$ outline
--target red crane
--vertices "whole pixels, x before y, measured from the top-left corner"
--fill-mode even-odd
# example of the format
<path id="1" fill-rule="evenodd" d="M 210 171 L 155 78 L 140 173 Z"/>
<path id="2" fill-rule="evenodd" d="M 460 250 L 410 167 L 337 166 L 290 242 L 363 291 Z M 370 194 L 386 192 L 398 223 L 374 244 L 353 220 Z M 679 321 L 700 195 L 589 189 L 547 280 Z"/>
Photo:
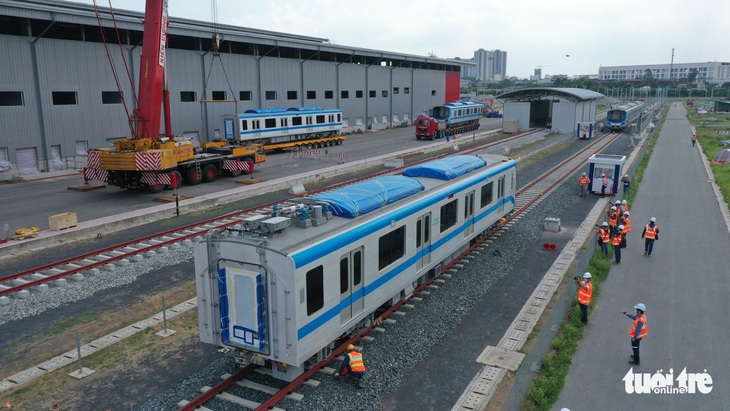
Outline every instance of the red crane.
<path id="1" fill-rule="evenodd" d="M 165 53 L 168 22 L 169 22 L 167 0 L 146 0 L 143 36 L 143 44 L 140 67 L 138 102 L 138 108 L 134 110 L 131 120 L 135 126 L 135 135 L 136 139 L 149 138 L 159 137 L 160 127 L 161 109 L 164 97 L 165 115 L 165 133 L 168 137 L 172 137 L 170 114 L 169 93 L 165 86 Z"/>

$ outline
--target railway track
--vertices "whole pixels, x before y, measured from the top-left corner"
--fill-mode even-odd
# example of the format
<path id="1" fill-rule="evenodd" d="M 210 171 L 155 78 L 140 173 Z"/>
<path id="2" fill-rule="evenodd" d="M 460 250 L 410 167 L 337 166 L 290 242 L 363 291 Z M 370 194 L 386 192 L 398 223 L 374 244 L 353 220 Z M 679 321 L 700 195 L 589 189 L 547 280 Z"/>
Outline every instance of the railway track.
<path id="1" fill-rule="evenodd" d="M 7 304 L 11 302 L 9 295 L 22 300 L 27 298 L 31 292 L 47 292 L 50 286 L 64 286 L 69 280 L 80 281 L 84 279 L 85 275 L 97 273 L 102 270 L 110 271 L 169 250 L 191 245 L 194 240 L 200 240 L 205 233 L 212 229 L 234 226 L 253 213 L 260 214 L 286 198 L 278 201 L 269 203 L 172 229 L 68 258 L 55 262 L 0 277 L 0 304 Z M 472 147 L 458 150 L 407 164 L 409 166 L 458 153 L 466 154 L 513 142 L 537 132 L 535 129 L 527 132 L 506 137 L 495 141 L 485 142 Z M 362 180 L 357 179 L 318 190 L 311 191 L 310 194 L 328 190 Z M 403 171 L 404 167 L 385 170 L 367 177 L 397 173 Z"/>
<path id="2" fill-rule="evenodd" d="M 327 368 L 327 364 L 342 354 L 347 344 L 357 344 L 361 338 L 373 339 L 378 337 L 372 331 L 384 331 L 379 326 L 381 322 L 389 319 L 393 313 L 402 313 L 401 309 L 418 301 L 420 293 L 427 292 L 426 288 L 437 288 L 439 283 L 443 283 L 462 266 L 474 258 L 474 254 L 486 252 L 485 242 L 504 233 L 525 214 L 538 204 L 558 186 L 572 176 L 580 167 L 584 166 L 590 157 L 599 152 L 619 138 L 622 134 L 608 134 L 600 138 L 591 140 L 585 147 L 553 167 L 531 182 L 517 190 L 515 210 L 510 217 L 477 241 L 469 248 L 442 269 L 440 275 L 416 288 L 410 298 L 401 301 L 380 315 L 375 323 L 356 336 L 340 344 L 327 359 L 315 365 L 294 381 L 282 388 L 269 387 L 256 389 L 271 393 L 267 401 L 248 399 L 226 391 L 235 386 L 246 386 L 251 387 L 258 384 L 251 380 L 255 367 L 247 367 L 235 374 L 228 376 L 215 387 L 201 387 L 202 395 L 190 401 L 184 400 L 178 403 L 180 411 L 202 409 L 206 403 L 215 398 L 222 401 L 245 406 L 252 409 L 261 410 L 277 409 L 275 405 L 285 398 L 289 398 L 302 384 L 319 385 L 318 373 L 332 373 L 332 369 Z"/>

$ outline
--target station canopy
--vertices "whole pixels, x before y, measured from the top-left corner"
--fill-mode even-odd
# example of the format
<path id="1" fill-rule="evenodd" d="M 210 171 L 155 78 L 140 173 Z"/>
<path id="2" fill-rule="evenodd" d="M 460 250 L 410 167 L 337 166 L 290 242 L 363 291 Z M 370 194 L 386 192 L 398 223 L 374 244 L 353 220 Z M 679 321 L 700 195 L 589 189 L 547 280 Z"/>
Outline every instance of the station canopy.
<path id="1" fill-rule="evenodd" d="M 521 102 L 539 100 L 544 98 L 553 96 L 562 98 L 575 103 L 597 100 L 605 96 L 600 93 L 585 89 L 577 88 L 527 88 L 509 92 L 496 96 L 495 99 L 505 102 Z"/>

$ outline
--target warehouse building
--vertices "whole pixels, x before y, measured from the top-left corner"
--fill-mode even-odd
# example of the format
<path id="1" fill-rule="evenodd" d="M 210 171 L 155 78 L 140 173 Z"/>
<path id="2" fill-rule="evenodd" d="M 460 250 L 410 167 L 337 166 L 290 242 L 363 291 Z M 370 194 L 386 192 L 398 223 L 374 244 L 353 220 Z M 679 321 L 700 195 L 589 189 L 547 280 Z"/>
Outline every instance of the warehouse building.
<path id="1" fill-rule="evenodd" d="M 219 56 L 213 53 L 211 23 L 175 18 L 173 9 L 168 30 L 166 65 L 173 134 L 207 142 L 221 136 L 222 116 L 255 108 L 319 106 L 342 109 L 345 130 L 350 133 L 412 124 L 413 119 L 434 106 L 459 99 L 460 70 L 464 62 L 330 44 L 326 39 L 217 24 L 222 39 Z M 114 9 L 114 23 L 108 8 L 98 8 L 102 32 L 93 6 L 52 0 L 0 0 L 0 54 L 6 58 L 0 59 L 0 114 L 0 177 L 11 173 L 28 174 L 84 166 L 87 149 L 112 146 L 115 139 L 131 137 L 129 117 L 135 107 L 144 13 Z"/>

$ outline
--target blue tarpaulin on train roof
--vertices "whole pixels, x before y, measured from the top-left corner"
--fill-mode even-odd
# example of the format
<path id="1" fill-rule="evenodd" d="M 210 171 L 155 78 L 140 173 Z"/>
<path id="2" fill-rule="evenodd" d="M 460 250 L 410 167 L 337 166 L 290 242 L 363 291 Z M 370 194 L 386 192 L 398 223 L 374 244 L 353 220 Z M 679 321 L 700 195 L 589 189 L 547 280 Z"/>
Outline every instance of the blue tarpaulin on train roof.
<path id="1" fill-rule="evenodd" d="M 421 165 L 408 168 L 403 174 L 403 176 L 414 177 L 428 177 L 443 180 L 450 180 L 456 178 L 479 168 L 486 166 L 487 162 L 483 159 L 479 157 L 470 155 L 458 155 L 432 161 Z"/>
<path id="2" fill-rule="evenodd" d="M 416 180 L 401 176 L 386 176 L 365 181 L 310 197 L 311 199 L 323 201 L 328 203 L 334 215 L 347 218 L 353 218 L 372 211 L 385 205 L 417 193 L 424 189 L 423 184 Z"/>

